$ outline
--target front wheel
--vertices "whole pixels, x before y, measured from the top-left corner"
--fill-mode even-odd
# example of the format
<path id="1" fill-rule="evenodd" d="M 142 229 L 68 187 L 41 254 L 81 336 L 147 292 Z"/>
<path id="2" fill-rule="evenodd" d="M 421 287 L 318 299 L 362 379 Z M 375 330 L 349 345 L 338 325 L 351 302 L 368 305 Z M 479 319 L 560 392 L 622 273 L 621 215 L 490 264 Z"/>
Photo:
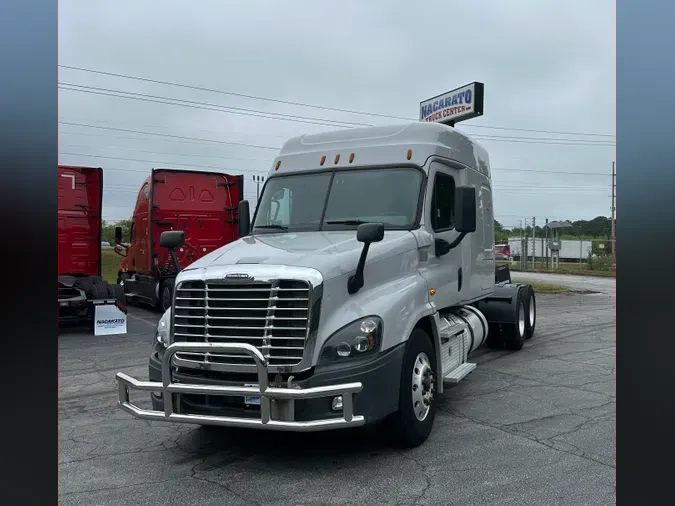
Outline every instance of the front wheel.
<path id="1" fill-rule="evenodd" d="M 437 379 L 434 371 L 436 358 L 431 339 L 423 329 L 414 329 L 408 342 L 403 360 L 399 389 L 399 404 L 397 412 L 391 415 L 388 427 L 395 443 L 404 447 L 416 447 L 423 443 L 431 433 L 436 411 L 436 383 Z"/>
<path id="2" fill-rule="evenodd" d="M 164 312 L 171 307 L 173 295 L 174 282 L 173 279 L 166 279 L 162 285 L 162 288 L 160 296 L 160 301 L 159 305 L 162 312 Z"/>

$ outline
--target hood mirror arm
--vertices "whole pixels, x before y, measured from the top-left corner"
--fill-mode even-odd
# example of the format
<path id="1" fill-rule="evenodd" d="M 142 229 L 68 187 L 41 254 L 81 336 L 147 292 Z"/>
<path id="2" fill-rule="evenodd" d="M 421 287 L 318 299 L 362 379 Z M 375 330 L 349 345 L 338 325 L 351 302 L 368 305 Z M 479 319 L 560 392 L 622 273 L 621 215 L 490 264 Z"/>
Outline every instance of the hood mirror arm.
<path id="1" fill-rule="evenodd" d="M 364 243 L 357 266 L 355 273 L 349 277 L 347 289 L 350 295 L 358 292 L 364 286 L 364 273 L 365 265 L 370 244 L 374 242 L 378 242 L 382 240 L 384 236 L 384 225 L 381 223 L 363 223 L 357 227 L 357 241 Z"/>

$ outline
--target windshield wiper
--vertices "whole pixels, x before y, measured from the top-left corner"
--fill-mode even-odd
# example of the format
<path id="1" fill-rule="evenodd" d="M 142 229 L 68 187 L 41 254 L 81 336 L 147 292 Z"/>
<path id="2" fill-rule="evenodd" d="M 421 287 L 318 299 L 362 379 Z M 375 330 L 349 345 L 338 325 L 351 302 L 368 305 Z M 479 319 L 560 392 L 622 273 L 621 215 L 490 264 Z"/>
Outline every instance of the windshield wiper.
<path id="1" fill-rule="evenodd" d="M 354 225 L 356 226 L 367 223 L 371 223 L 370 222 L 361 220 L 359 219 L 356 219 L 352 220 L 336 220 L 326 221 L 325 223 L 330 225 L 334 224 L 339 225 Z"/>
<path id="2" fill-rule="evenodd" d="M 268 229 L 273 229 L 277 230 L 286 231 L 288 230 L 288 228 L 281 225 L 257 225 L 253 227 L 255 228 Z"/>

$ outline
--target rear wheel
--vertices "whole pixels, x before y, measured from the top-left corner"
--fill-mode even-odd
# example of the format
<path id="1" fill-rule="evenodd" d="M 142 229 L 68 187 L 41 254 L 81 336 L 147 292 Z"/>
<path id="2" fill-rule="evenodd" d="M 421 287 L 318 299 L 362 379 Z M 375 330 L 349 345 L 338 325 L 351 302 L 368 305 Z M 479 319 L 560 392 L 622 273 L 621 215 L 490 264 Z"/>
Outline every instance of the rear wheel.
<path id="1" fill-rule="evenodd" d="M 526 329 L 525 338 L 530 340 L 533 336 L 535 331 L 536 319 L 536 299 L 534 289 L 532 286 L 527 286 L 527 293 L 528 301 L 526 306 L 527 310 L 526 325 Z"/>
<path id="2" fill-rule="evenodd" d="M 95 280 L 93 284 L 93 290 L 92 290 L 94 297 L 92 298 L 97 299 L 105 299 L 110 298 L 108 289 L 109 285 L 105 281 L 101 280 Z"/>
<path id="3" fill-rule="evenodd" d="M 523 346 L 526 339 L 526 325 L 527 315 L 526 310 L 525 297 L 527 290 L 523 288 L 518 290 L 516 297 L 516 309 L 515 322 L 507 324 L 502 324 L 502 331 L 504 338 L 504 343 L 507 349 L 516 351 L 522 349 Z"/>
<path id="4" fill-rule="evenodd" d="M 500 326 L 498 323 L 490 323 L 488 327 L 488 335 L 486 339 L 486 346 L 491 349 L 499 349 L 504 347 L 504 340 Z"/>
<path id="5" fill-rule="evenodd" d="M 428 437 L 432 430 L 436 409 L 436 380 L 434 369 L 436 359 L 434 349 L 430 338 L 424 330 L 416 328 L 412 333 L 407 345 L 403 361 L 399 389 L 399 408 L 388 420 L 388 429 L 396 444 L 405 447 L 416 447 L 423 443 Z"/>
<path id="6" fill-rule="evenodd" d="M 81 289 L 85 292 L 87 299 L 95 299 L 94 288 L 94 280 L 90 278 L 80 278 L 76 281 L 74 286 Z"/>

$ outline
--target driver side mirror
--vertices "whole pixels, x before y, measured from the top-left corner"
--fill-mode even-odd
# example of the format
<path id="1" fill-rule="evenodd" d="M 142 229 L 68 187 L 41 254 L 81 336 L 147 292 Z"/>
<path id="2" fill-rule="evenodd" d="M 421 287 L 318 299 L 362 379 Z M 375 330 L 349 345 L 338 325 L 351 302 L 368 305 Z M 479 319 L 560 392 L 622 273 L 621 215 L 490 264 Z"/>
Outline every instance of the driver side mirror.
<path id="1" fill-rule="evenodd" d="M 383 240 L 384 236 L 384 225 L 381 223 L 363 223 L 358 226 L 357 231 L 357 241 L 368 244 L 368 243 L 379 242 Z"/>
<path id="2" fill-rule="evenodd" d="M 114 240 L 116 244 L 121 244 L 122 242 L 122 231 L 121 227 L 117 226 L 116 228 L 115 226 L 115 231 Z"/>
<path id="3" fill-rule="evenodd" d="M 180 230 L 173 230 L 169 231 L 161 232 L 160 239 L 160 246 L 169 249 L 173 249 L 182 247 L 185 243 L 185 235 L 184 231 Z"/>
<path id="4" fill-rule="evenodd" d="M 383 240 L 384 236 L 384 223 L 362 223 L 357 228 L 357 241 L 364 243 L 364 245 L 355 272 L 348 280 L 348 293 L 353 294 L 359 291 L 364 286 L 364 274 L 365 264 L 370 244 L 374 242 L 379 242 Z"/>
<path id="5" fill-rule="evenodd" d="M 455 230 L 463 234 L 476 232 L 476 191 L 474 186 L 458 186 L 456 190 L 454 212 L 454 220 Z"/>
<path id="6" fill-rule="evenodd" d="M 238 209 L 238 221 L 239 237 L 242 238 L 248 236 L 250 233 L 251 224 L 250 217 L 250 210 L 249 203 L 246 199 L 239 202 Z"/>

